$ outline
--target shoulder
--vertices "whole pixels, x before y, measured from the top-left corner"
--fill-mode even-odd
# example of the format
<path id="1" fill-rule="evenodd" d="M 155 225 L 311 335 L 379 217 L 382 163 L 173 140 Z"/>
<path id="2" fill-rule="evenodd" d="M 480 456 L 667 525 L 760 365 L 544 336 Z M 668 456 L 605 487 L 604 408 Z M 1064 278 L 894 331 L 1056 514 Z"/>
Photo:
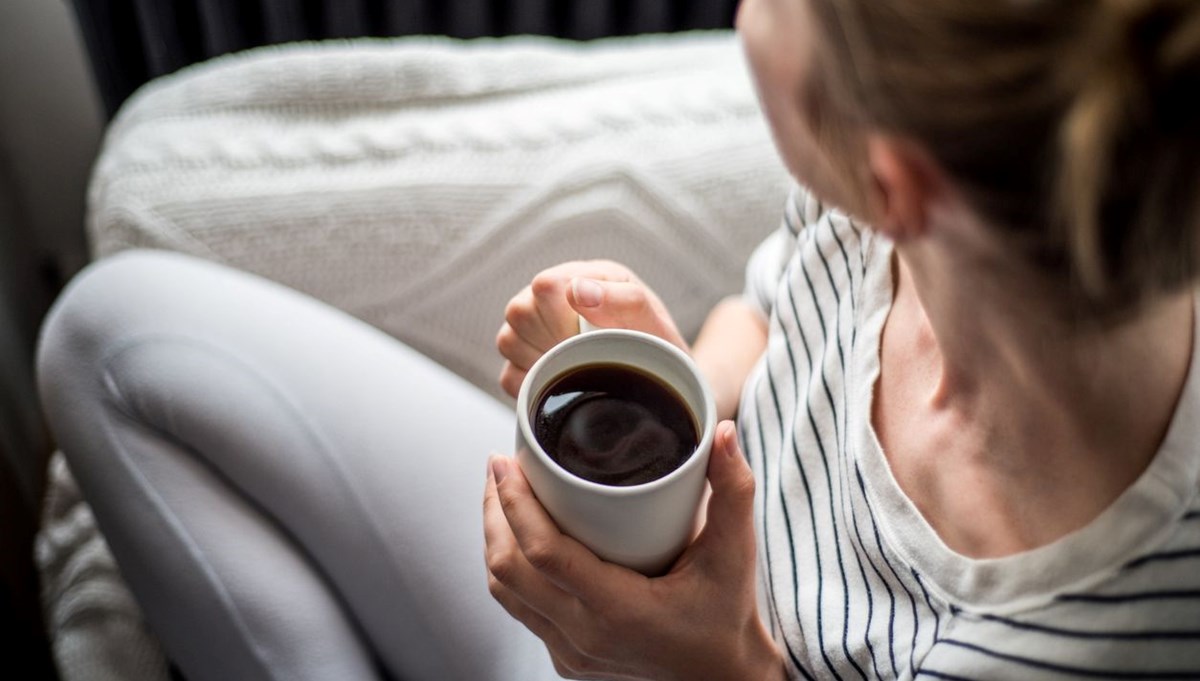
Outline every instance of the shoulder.
<path id="1" fill-rule="evenodd" d="M 806 258 L 835 257 L 843 259 L 844 264 L 855 263 L 861 269 L 870 264 L 880 247 L 888 245 L 885 238 L 878 235 L 863 221 L 850 215 L 841 209 L 824 201 L 804 185 L 795 185 L 786 204 L 784 214 L 784 227 L 796 241 L 796 256 Z"/>
<path id="2" fill-rule="evenodd" d="M 889 279 L 874 276 L 879 270 L 890 272 L 891 243 L 862 221 L 839 208 L 824 202 L 806 187 L 798 186 L 791 194 L 785 210 L 785 225 L 795 238 L 792 267 L 795 273 L 791 283 L 793 287 L 814 288 L 819 291 L 827 289 L 838 299 L 859 298 L 864 286 Z"/>
<path id="3" fill-rule="evenodd" d="M 793 187 L 784 205 L 782 224 L 755 251 L 747 265 L 746 300 L 762 311 L 767 318 L 779 311 L 774 303 L 781 300 L 804 308 L 809 302 L 818 309 L 808 312 L 819 320 L 824 311 L 835 307 L 848 306 L 851 314 L 843 315 L 846 320 L 854 319 L 860 307 L 854 302 L 864 294 L 879 289 L 880 295 L 867 297 L 887 302 L 886 290 L 890 281 L 891 245 L 864 224 L 841 210 L 824 202 L 807 187 L 798 184 Z"/>

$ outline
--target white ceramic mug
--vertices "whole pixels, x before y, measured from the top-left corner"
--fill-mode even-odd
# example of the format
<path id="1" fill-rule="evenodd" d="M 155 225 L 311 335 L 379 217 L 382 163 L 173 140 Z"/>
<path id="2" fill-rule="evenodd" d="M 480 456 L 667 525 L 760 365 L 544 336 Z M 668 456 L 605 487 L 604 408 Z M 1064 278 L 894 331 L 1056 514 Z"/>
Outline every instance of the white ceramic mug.
<path id="1" fill-rule="evenodd" d="M 603 559 L 652 575 L 664 573 L 688 544 L 695 531 L 716 424 L 716 408 L 710 388 L 689 356 L 671 343 L 645 333 L 620 329 L 600 329 L 574 336 L 553 347 L 530 368 L 518 394 L 516 450 L 519 463 L 536 496 L 562 531 L 578 540 Z M 542 391 L 562 374 L 592 364 L 626 365 L 658 378 L 682 397 L 698 426 L 699 443 L 693 454 L 679 467 L 662 477 L 642 484 L 627 486 L 604 485 L 576 476 L 555 462 L 537 441 L 531 422 Z"/>

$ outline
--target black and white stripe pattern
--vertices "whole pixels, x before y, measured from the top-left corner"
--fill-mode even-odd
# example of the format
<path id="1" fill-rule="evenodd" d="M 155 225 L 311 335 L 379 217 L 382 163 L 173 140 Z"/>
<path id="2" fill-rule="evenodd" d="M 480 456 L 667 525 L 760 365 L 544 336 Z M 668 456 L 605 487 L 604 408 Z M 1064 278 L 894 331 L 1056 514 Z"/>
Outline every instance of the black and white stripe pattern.
<path id="1" fill-rule="evenodd" d="M 1131 541 L 1122 561 L 1098 565 L 1087 549 L 1086 536 L 992 564 L 953 555 L 930 534 L 928 553 L 911 538 L 921 519 L 896 520 L 895 480 L 870 455 L 869 397 L 877 368 L 879 334 L 891 301 L 890 245 L 837 211 L 826 210 L 808 191 L 799 188 L 788 202 L 783 226 L 754 253 L 747 272 L 747 298 L 769 317 L 769 348 L 745 387 L 739 418 L 741 440 L 756 476 L 760 564 L 770 624 L 795 677 L 809 679 L 859 679 L 1200 678 L 1200 503 L 1196 497 L 1200 455 L 1200 411 L 1178 415 L 1171 443 L 1190 443 L 1190 450 L 1158 457 L 1145 478 L 1170 470 L 1184 476 L 1169 490 L 1150 489 L 1162 481 L 1142 480 L 1137 485 L 1166 500 L 1151 510 L 1162 515 L 1145 540 Z M 1088 568 L 1064 572 L 1058 581 L 1028 573 L 1077 562 Z M 1180 411 L 1199 405 L 1200 400 L 1182 400 Z M 1199 393 L 1192 374 L 1187 394 Z"/>

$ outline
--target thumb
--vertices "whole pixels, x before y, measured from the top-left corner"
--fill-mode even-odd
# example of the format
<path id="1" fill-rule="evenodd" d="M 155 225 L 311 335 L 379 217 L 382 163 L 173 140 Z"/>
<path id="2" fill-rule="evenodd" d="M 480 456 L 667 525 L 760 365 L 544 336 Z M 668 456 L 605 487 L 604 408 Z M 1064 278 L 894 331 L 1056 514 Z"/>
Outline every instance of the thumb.
<path id="1" fill-rule="evenodd" d="M 687 347 L 674 324 L 658 304 L 652 293 L 641 282 L 617 281 L 603 281 L 586 278 L 573 278 L 567 291 L 567 303 L 584 319 L 599 328 L 622 328 L 646 332 L 664 339 L 684 349 Z"/>
<path id="2" fill-rule="evenodd" d="M 755 487 L 753 474 L 737 441 L 736 430 L 732 421 L 723 421 L 717 426 L 707 471 L 711 492 L 706 511 L 705 525 L 697 541 L 703 548 L 702 553 L 714 561 L 722 563 L 737 573 L 754 566 L 753 558 L 756 550 L 753 523 L 753 506 Z"/>

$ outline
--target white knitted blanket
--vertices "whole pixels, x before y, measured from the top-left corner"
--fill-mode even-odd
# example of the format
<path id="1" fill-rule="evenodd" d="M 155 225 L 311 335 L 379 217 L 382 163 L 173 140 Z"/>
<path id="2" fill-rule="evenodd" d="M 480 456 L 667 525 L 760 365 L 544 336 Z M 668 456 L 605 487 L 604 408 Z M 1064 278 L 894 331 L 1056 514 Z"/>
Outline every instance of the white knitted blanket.
<path id="1" fill-rule="evenodd" d="M 492 345 L 506 301 L 540 269 L 569 259 L 607 257 L 629 265 L 663 296 L 686 336 L 694 334 L 714 301 L 741 288 L 744 262 L 757 242 L 776 225 L 787 182 L 760 117 L 737 41 L 730 32 L 605 40 L 583 45 L 535 38 L 459 42 L 434 38 L 328 43 L 266 48 L 212 61 L 149 84 L 130 100 L 111 127 L 93 175 L 88 228 L 96 257 L 133 247 L 163 248 L 195 254 L 283 282 L 378 326 L 494 394 L 501 362 Z M 39 553 L 61 669 L 67 678 L 133 678 L 113 664 L 81 676 L 89 661 L 69 658 L 72 650 L 97 650 L 107 634 L 78 611 L 136 613 L 131 599 L 111 597 L 120 585 L 96 534 L 79 501 L 48 506 Z M 73 500 L 69 471 L 61 467 L 54 498 Z"/>

